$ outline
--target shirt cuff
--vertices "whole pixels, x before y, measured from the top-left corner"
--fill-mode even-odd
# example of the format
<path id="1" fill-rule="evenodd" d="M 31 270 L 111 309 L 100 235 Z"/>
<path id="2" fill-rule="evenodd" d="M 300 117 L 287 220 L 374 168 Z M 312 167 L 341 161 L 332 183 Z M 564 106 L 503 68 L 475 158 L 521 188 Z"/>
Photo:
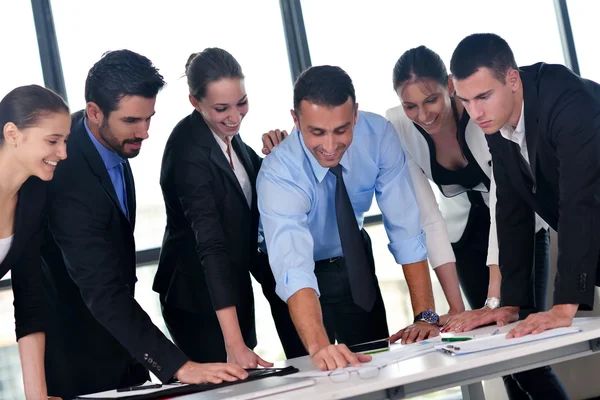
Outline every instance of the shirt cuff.
<path id="1" fill-rule="evenodd" d="M 498 248 L 493 249 L 489 248 L 488 251 L 487 261 L 486 261 L 488 266 L 493 265 L 499 265 L 499 253 Z"/>
<path id="2" fill-rule="evenodd" d="M 431 231 L 426 234 L 428 258 L 432 269 L 434 269 L 444 264 L 455 262 L 456 260 L 452 245 L 448 238 L 447 234 L 444 232 L 439 232 L 439 228 Z M 441 228 L 445 230 L 445 226 Z"/>
<path id="3" fill-rule="evenodd" d="M 320 294 L 318 287 L 317 279 L 313 271 L 309 271 L 299 268 L 291 268 L 283 275 L 283 279 L 278 280 L 276 287 L 276 293 L 283 301 L 287 303 L 288 299 L 298 291 L 305 288 L 312 288 L 316 293 L 319 298 Z"/>
<path id="4" fill-rule="evenodd" d="M 395 259 L 396 263 L 403 265 L 419 262 L 425 260 L 427 257 L 427 252 L 424 232 L 421 232 L 420 234 L 412 238 L 403 240 L 396 241 L 389 243 L 388 247 Z"/>

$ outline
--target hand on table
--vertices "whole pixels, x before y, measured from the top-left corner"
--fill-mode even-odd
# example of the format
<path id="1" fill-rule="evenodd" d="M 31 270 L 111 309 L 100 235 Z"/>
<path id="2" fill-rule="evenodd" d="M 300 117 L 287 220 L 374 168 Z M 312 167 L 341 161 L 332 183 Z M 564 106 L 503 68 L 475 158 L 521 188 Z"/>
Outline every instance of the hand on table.
<path id="1" fill-rule="evenodd" d="M 371 356 L 360 353 L 352 353 L 345 344 L 332 345 L 330 344 L 320 349 L 311 356 L 312 361 L 315 366 L 324 371 L 329 370 L 333 370 L 346 367 L 350 364 L 355 367 L 360 367 L 361 363 L 369 362 L 372 358 Z"/>
<path id="2" fill-rule="evenodd" d="M 394 343 L 400 339 L 402 344 L 410 344 L 415 342 L 419 342 L 424 340 L 430 338 L 437 336 L 440 332 L 438 326 L 423 321 L 419 321 L 405 328 L 400 330 L 395 334 L 389 337 L 390 343 Z"/>

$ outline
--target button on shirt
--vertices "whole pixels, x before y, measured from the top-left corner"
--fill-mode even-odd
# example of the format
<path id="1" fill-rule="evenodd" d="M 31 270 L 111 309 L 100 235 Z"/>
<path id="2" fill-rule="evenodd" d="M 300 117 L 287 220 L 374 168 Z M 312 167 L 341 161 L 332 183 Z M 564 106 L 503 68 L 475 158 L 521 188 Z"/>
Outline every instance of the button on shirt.
<path id="1" fill-rule="evenodd" d="M 226 140 L 228 140 L 230 149 L 231 159 L 227 150 L 227 144 L 216 134 L 211 130 L 212 133 L 219 146 L 223 151 L 228 163 L 231 163 L 233 166 L 234 173 L 241 187 L 245 197 L 249 206 L 252 207 L 252 189 L 250 181 L 247 173 L 244 167 L 236 153 L 233 149 L 231 145 L 232 136 L 226 136 Z"/>
<path id="2" fill-rule="evenodd" d="M 122 210 L 125 215 L 129 218 L 127 206 L 127 199 L 124 175 L 124 166 L 125 160 L 116 153 L 103 146 L 94 136 L 89 129 L 87 123 L 84 119 L 85 128 L 92 142 L 98 151 L 105 166 L 114 188 Z"/>
<path id="3" fill-rule="evenodd" d="M 276 293 L 285 301 L 301 288 L 312 288 L 319 294 L 314 268 L 314 261 L 343 255 L 336 219 L 335 206 L 336 177 L 326 168 L 322 167 L 306 147 L 300 132 L 294 129 L 291 134 L 264 159 L 257 180 L 258 203 L 269 259 L 276 281 Z M 398 264 L 407 264 L 421 261 L 427 258 L 425 236 L 420 225 L 420 217 L 412 182 L 404 154 L 398 136 L 390 122 L 378 115 L 366 112 L 359 112 L 352 143 L 342 157 L 343 177 L 360 229 L 363 225 L 364 213 L 370 209 L 374 193 L 382 213 L 384 225 L 390 241 L 388 247 Z"/>
<path id="4" fill-rule="evenodd" d="M 513 127 L 509 124 L 504 125 L 500 130 L 501 135 L 506 139 L 515 143 L 519 146 L 521 155 L 529 167 L 532 173 L 528 152 L 525 129 L 525 117 L 524 100 L 522 102 L 521 114 L 517 126 Z M 535 231 L 537 232 L 542 229 L 549 229 L 549 225 L 536 214 L 535 217 Z"/>

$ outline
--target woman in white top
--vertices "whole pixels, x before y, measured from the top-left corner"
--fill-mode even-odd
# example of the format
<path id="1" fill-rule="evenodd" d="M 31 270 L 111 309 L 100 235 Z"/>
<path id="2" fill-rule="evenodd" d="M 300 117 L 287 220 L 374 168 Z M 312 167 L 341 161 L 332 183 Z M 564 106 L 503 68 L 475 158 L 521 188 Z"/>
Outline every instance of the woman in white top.
<path id="1" fill-rule="evenodd" d="M 463 312 L 451 318 L 446 328 L 459 329 L 470 320 L 481 316 L 500 305 L 499 297 L 501 277 L 498 265 L 498 249 L 495 226 L 495 190 L 491 165 L 491 157 L 484 134 L 470 118 L 460 102 L 453 99 L 453 84 L 440 57 L 430 49 L 421 46 L 404 52 L 394 67 L 393 84 L 401 102 L 400 106 L 388 110 L 387 117 L 396 127 L 405 150 L 422 216 L 422 223 L 426 236 L 429 259 L 441 283 L 450 306 L 450 315 L 459 312 L 463 302 L 455 298 L 458 290 L 456 276 L 473 311 Z M 548 367 L 545 367 L 504 378 L 510 399 L 521 398 L 526 393 L 533 398 L 541 398 L 537 385 L 554 388 L 552 398 L 567 398 L 560 383 Z M 536 308 L 543 311 L 546 307 L 546 296 L 549 272 L 549 228 L 537 217 L 536 222 L 536 257 L 532 272 L 535 276 L 535 290 Z M 438 206 L 430 181 L 436 184 L 441 193 Z"/>
<path id="2" fill-rule="evenodd" d="M 0 125 L 2 132 L 0 139 L 0 278 L 10 270 L 14 297 L 16 333 L 22 365 L 26 399 L 48 398 L 44 370 L 45 333 L 46 325 L 44 307 L 40 250 L 46 191 L 45 181 L 52 179 L 57 163 L 66 158 L 66 141 L 69 134 L 71 121 L 68 107 L 60 96 L 49 90 L 36 85 L 15 88 L 0 101 Z"/>

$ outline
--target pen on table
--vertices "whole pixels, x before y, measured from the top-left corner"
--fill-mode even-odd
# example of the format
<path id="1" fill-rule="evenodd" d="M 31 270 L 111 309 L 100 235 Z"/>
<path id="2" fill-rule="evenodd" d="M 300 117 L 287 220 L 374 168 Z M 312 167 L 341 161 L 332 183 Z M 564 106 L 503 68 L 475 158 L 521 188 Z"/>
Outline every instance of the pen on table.
<path id="1" fill-rule="evenodd" d="M 134 386 L 125 388 L 121 388 L 117 389 L 117 392 L 124 392 L 140 390 L 154 389 L 161 388 L 163 384 L 151 384 L 153 385 L 148 385 Z"/>
<path id="2" fill-rule="evenodd" d="M 444 342 L 458 342 L 472 340 L 472 338 L 470 337 L 446 337 L 441 339 L 443 343 Z"/>

